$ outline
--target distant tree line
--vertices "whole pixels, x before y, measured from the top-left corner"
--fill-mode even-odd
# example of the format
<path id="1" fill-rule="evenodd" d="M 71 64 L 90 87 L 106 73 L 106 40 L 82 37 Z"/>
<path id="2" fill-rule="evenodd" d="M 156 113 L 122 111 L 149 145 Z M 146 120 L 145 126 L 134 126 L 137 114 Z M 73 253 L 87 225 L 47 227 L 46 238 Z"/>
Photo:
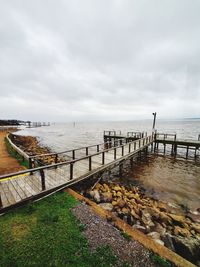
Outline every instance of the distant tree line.
<path id="1" fill-rule="evenodd" d="M 0 126 L 4 126 L 15 125 L 19 125 L 23 123 L 24 123 L 24 121 L 16 120 L 0 120 Z"/>

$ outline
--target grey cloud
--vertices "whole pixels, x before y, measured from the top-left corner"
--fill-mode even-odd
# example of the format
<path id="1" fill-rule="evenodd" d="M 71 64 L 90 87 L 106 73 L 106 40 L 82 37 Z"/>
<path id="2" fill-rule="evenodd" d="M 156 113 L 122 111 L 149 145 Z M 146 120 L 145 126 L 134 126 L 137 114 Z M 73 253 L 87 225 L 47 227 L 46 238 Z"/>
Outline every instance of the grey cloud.
<path id="1" fill-rule="evenodd" d="M 141 116 L 146 117 L 151 116 L 151 112 L 156 110 L 160 117 L 200 117 L 200 111 L 199 107 L 200 97 L 200 19 L 199 15 L 200 1 L 178 0 L 151 1 L 115 0 L 108 1 L 92 0 L 64 0 L 56 2 L 52 0 L 42 1 L 10 0 L 6 1 L 0 0 L 0 115 L 5 118 L 11 118 L 52 120 L 117 119 L 132 119 Z"/>

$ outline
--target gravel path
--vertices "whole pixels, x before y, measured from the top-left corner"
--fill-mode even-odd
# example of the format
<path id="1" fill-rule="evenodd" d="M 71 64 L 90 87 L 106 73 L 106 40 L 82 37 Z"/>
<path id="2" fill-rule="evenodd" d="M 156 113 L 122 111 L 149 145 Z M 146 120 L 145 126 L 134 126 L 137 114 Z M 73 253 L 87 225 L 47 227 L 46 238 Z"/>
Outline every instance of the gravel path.
<path id="1" fill-rule="evenodd" d="M 125 239 L 119 230 L 115 228 L 112 224 L 108 222 L 94 213 L 88 205 L 84 203 L 80 203 L 79 205 L 75 207 L 72 211 L 74 215 L 78 218 L 80 222 L 86 226 L 84 233 L 89 242 L 91 249 L 94 250 L 98 247 L 104 245 L 109 245 L 112 249 L 114 254 L 121 260 L 126 261 L 130 264 L 135 267 L 152 267 L 159 266 L 152 261 L 150 257 L 150 252 L 145 248 L 138 242 L 133 240 L 129 240 Z"/>

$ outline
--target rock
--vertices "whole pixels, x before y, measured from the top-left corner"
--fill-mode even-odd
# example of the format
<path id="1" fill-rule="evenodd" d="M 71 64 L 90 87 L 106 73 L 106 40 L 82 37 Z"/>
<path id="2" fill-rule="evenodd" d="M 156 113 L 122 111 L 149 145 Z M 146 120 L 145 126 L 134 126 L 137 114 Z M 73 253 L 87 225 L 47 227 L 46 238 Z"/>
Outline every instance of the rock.
<path id="1" fill-rule="evenodd" d="M 116 191 L 121 191 L 121 187 L 119 186 L 114 186 L 112 189 Z"/>
<path id="2" fill-rule="evenodd" d="M 117 205 L 121 208 L 123 208 L 125 205 L 126 204 L 124 200 L 123 199 L 119 199 L 117 203 Z"/>
<path id="3" fill-rule="evenodd" d="M 200 223 L 200 214 L 198 214 L 188 213 L 187 215 L 188 219 L 189 217 L 193 222 Z"/>
<path id="4" fill-rule="evenodd" d="M 166 203 L 162 202 L 158 202 L 157 205 L 157 206 L 160 210 L 161 211 L 167 212 L 165 211 L 167 211 L 169 207 Z"/>
<path id="5" fill-rule="evenodd" d="M 196 262 L 200 260 L 200 240 L 197 239 L 192 237 L 190 238 L 185 238 L 178 236 L 172 236 L 173 244 L 176 252 L 181 255 L 184 255 L 184 257 L 195 264 L 196 264 Z"/>
<path id="6" fill-rule="evenodd" d="M 112 201 L 112 204 L 114 207 L 118 205 L 117 201 Z"/>
<path id="7" fill-rule="evenodd" d="M 108 185 L 104 183 L 103 185 L 104 189 L 108 192 L 110 191 L 110 189 Z"/>
<path id="8" fill-rule="evenodd" d="M 99 190 L 94 190 L 94 196 L 93 197 L 96 202 L 99 203 L 101 198 L 100 199 L 100 195 L 98 191 Z"/>
<path id="9" fill-rule="evenodd" d="M 123 206 L 122 211 L 124 214 L 128 214 L 129 212 L 130 211 L 126 208 L 124 207 Z"/>
<path id="10" fill-rule="evenodd" d="M 169 217 L 172 218 L 173 222 L 178 225 L 181 226 L 183 226 L 185 224 L 186 218 L 184 216 L 180 215 L 172 214 L 168 214 Z"/>
<path id="11" fill-rule="evenodd" d="M 161 224 L 157 223 L 155 223 L 155 226 L 154 231 L 159 233 L 161 235 L 159 236 L 164 236 L 166 232 L 166 230 Z"/>
<path id="12" fill-rule="evenodd" d="M 153 239 L 160 239 L 160 234 L 157 232 L 151 232 L 146 235 L 150 237 Z"/>
<path id="13" fill-rule="evenodd" d="M 158 239 L 154 239 L 155 242 L 163 246 L 164 246 L 164 242 L 162 240 Z"/>
<path id="14" fill-rule="evenodd" d="M 192 224 L 192 229 L 193 229 L 198 233 L 200 234 L 200 224 Z"/>
<path id="15" fill-rule="evenodd" d="M 101 203 L 97 205 L 99 206 L 106 210 L 111 211 L 113 210 L 113 205 L 110 203 Z"/>
<path id="16" fill-rule="evenodd" d="M 132 209 L 130 213 L 131 213 L 131 214 L 135 219 L 139 219 L 141 218 L 137 215 L 139 214 L 135 214 L 137 213 Z"/>
<path id="17" fill-rule="evenodd" d="M 172 223 L 172 219 L 166 214 L 164 212 L 160 212 L 159 215 L 160 220 L 165 223 L 167 224 L 171 224 Z"/>
<path id="18" fill-rule="evenodd" d="M 167 233 L 162 237 L 163 243 L 164 241 L 165 246 L 173 251 L 175 251 L 174 244 L 173 245 L 172 235 L 168 233 Z"/>
<path id="19" fill-rule="evenodd" d="M 104 192 L 103 194 L 102 192 L 102 197 L 104 202 L 111 202 L 112 200 L 112 193 L 110 192 Z"/>
<path id="20" fill-rule="evenodd" d="M 135 229 L 136 229 L 144 233 L 146 233 L 146 228 L 143 226 L 136 224 L 132 226 L 134 230 Z"/>
<path id="21" fill-rule="evenodd" d="M 119 190 L 116 194 L 117 197 L 121 197 L 122 195 L 122 194 Z"/>
<path id="22" fill-rule="evenodd" d="M 159 215 L 160 211 L 156 208 L 152 207 L 148 207 L 147 209 L 149 213 L 153 218 L 158 219 L 159 217 Z"/>
<path id="23" fill-rule="evenodd" d="M 135 198 L 135 194 L 131 193 L 128 192 L 126 195 L 129 199 L 134 199 Z"/>
<path id="24" fill-rule="evenodd" d="M 184 237 L 190 237 L 191 235 L 188 229 L 179 227 L 180 226 L 175 226 L 174 229 L 174 235 L 180 235 Z"/>
<path id="25" fill-rule="evenodd" d="M 102 185 L 99 183 L 98 182 L 95 186 L 96 191 L 97 190 L 101 189 Z"/>
<path id="26" fill-rule="evenodd" d="M 143 223 L 144 223 L 145 226 L 152 227 L 156 225 L 152 222 L 151 216 L 148 212 L 147 210 L 142 210 L 142 218 L 141 218 Z"/>

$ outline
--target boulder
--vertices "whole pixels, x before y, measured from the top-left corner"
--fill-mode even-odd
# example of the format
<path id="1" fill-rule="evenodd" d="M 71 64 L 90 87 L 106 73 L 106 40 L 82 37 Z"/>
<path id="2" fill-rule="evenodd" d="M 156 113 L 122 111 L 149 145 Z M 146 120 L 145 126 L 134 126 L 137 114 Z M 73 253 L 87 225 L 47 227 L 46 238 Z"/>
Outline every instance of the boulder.
<path id="1" fill-rule="evenodd" d="M 110 190 L 109 186 L 108 185 L 104 183 L 103 186 L 103 187 L 105 190 L 105 191 L 109 192 Z"/>
<path id="2" fill-rule="evenodd" d="M 163 246 L 164 246 L 164 242 L 162 240 L 158 239 L 154 239 L 155 242 Z"/>
<path id="3" fill-rule="evenodd" d="M 106 210 L 111 211 L 113 210 L 113 205 L 110 203 L 101 203 L 97 205 L 99 206 Z"/>
<path id="4" fill-rule="evenodd" d="M 155 226 L 154 231 L 159 233 L 161 235 L 159 236 L 164 236 L 166 232 L 166 230 L 161 224 L 157 223 L 155 223 Z"/>
<path id="5" fill-rule="evenodd" d="M 120 186 L 117 185 L 111 188 L 116 191 L 121 191 L 122 190 Z"/>
<path id="6" fill-rule="evenodd" d="M 160 234 L 159 233 L 154 231 L 155 232 L 151 232 L 146 235 L 150 237 L 153 239 L 160 239 Z"/>
<path id="7" fill-rule="evenodd" d="M 125 205 L 126 204 L 124 200 L 123 199 L 119 199 L 117 203 L 117 205 L 121 208 L 123 208 Z"/>
<path id="8" fill-rule="evenodd" d="M 96 202 L 99 203 L 101 199 L 100 196 L 99 191 L 98 190 L 94 190 L 94 194 L 93 197 Z"/>
<path id="9" fill-rule="evenodd" d="M 178 254 L 183 255 L 188 260 L 194 263 L 195 265 L 200 259 L 200 240 L 197 239 L 192 237 L 190 238 L 186 238 L 178 236 L 172 236 L 172 239 L 175 250 Z"/>
<path id="10" fill-rule="evenodd" d="M 184 237 L 190 237 L 191 235 L 190 231 L 188 229 L 179 227 L 180 226 L 175 226 L 174 229 L 174 235 L 180 235 Z"/>
<path id="11" fill-rule="evenodd" d="M 146 228 L 143 226 L 136 224 L 132 226 L 134 230 L 135 229 L 136 229 L 144 233 L 146 233 Z"/>
<path id="12" fill-rule="evenodd" d="M 159 219 L 166 224 L 172 224 L 172 220 L 171 217 L 170 217 L 166 214 L 164 212 L 160 212 L 159 215 Z"/>
<path id="13" fill-rule="evenodd" d="M 103 194 L 102 192 L 102 197 L 104 202 L 111 202 L 112 200 L 112 193 L 110 192 L 104 192 Z"/>
<path id="14" fill-rule="evenodd" d="M 177 225 L 180 226 L 184 226 L 186 219 L 184 216 L 175 214 L 168 214 L 169 217 L 172 218 L 173 222 Z"/>
<path id="15" fill-rule="evenodd" d="M 200 224 L 192 224 L 192 229 L 193 229 L 198 233 L 200 234 Z"/>
<path id="16" fill-rule="evenodd" d="M 122 192 L 118 191 L 116 194 L 117 197 L 121 197 L 122 196 Z"/>

